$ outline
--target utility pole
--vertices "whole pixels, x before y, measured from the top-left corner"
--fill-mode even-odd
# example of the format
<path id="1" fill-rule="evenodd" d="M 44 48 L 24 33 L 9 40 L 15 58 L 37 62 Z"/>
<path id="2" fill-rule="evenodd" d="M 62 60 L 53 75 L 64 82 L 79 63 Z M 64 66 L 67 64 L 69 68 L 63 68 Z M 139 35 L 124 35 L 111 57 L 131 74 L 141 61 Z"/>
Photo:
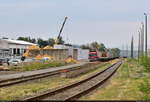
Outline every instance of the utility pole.
<path id="1" fill-rule="evenodd" d="M 140 47 L 141 43 L 140 39 L 141 40 L 140 32 L 139 30 L 139 35 L 138 48 L 138 60 L 139 60 L 141 53 L 140 48 L 141 50 L 141 45 Z"/>
<path id="2" fill-rule="evenodd" d="M 141 53 L 143 56 L 144 52 L 144 25 L 142 21 L 141 25 L 142 23 L 141 35 Z"/>
<path id="3" fill-rule="evenodd" d="M 127 55 L 127 59 L 128 57 L 128 43 L 127 46 L 127 54 L 126 52 Z"/>
<path id="4" fill-rule="evenodd" d="M 133 58 L 133 37 L 132 35 L 131 44 L 131 58 Z"/>
<path id="5" fill-rule="evenodd" d="M 144 13 L 145 17 L 145 53 L 147 57 L 147 15 L 148 14 Z"/>
<path id="6" fill-rule="evenodd" d="M 124 45 L 123 43 L 122 55 L 124 58 Z"/>

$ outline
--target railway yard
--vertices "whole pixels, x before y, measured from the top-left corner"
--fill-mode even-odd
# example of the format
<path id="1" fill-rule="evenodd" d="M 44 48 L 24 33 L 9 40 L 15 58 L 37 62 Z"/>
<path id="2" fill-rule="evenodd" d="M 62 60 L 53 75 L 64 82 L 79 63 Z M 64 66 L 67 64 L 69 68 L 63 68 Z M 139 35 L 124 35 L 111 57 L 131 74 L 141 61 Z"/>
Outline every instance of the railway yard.
<path id="1" fill-rule="evenodd" d="M 0 102 L 16 101 L 84 101 L 111 101 L 117 102 L 118 101 L 146 102 L 150 100 L 150 43 L 149 45 L 150 38 L 148 34 L 150 22 L 148 20 L 150 0 L 12 0 L 0 0 L 0 69 Z"/>
<path id="2" fill-rule="evenodd" d="M 82 61 L 78 63 L 74 64 L 70 64 L 65 66 L 55 67 L 38 70 L 21 72 L 12 73 L 8 73 L 0 76 L 0 100 L 20 100 L 24 101 L 35 100 L 65 100 L 63 101 L 70 100 L 108 100 L 106 99 L 115 100 L 139 100 L 144 99 L 148 97 L 142 90 L 140 86 L 145 79 L 146 81 L 149 77 L 149 73 L 143 72 L 142 65 L 138 64 L 138 60 L 134 59 L 134 60 L 127 58 L 119 58 L 117 59 L 111 60 L 103 62 L 95 61 L 97 62 L 92 62 Z"/>
<path id="3" fill-rule="evenodd" d="M 31 72 L 21 72 L 13 74 L 1 75 L 0 80 L 0 95 L 1 93 L 0 99 L 3 100 L 35 100 L 39 99 L 46 100 L 69 100 L 79 98 L 79 96 L 83 95 L 89 92 L 102 84 L 110 78 L 117 70 L 123 61 L 119 59 L 116 59 L 111 61 L 105 62 L 93 62 L 87 63 L 89 62 L 83 62 L 76 64 L 66 66 L 58 67 L 57 70 L 53 68 L 50 68 L 42 70 L 33 71 L 31 75 Z M 55 95 L 53 94 L 58 93 Z M 76 91 L 72 91 L 75 90 L 77 90 Z M 63 71 L 66 70 L 68 71 Z M 8 94 L 9 91 L 9 96 Z M 69 92 L 70 94 L 67 93 Z"/>

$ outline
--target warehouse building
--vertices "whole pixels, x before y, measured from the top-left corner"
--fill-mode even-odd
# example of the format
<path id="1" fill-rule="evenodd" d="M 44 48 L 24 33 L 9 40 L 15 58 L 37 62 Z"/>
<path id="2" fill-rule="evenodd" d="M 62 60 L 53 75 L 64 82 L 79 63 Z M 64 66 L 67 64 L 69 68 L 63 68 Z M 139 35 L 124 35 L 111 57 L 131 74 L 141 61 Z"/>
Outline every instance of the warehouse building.
<path id="1" fill-rule="evenodd" d="M 4 39 L 0 39 L 0 58 L 3 58 L 11 56 L 20 56 L 25 52 L 28 47 L 32 45 L 37 45 L 35 44 L 24 41 L 18 40 Z"/>

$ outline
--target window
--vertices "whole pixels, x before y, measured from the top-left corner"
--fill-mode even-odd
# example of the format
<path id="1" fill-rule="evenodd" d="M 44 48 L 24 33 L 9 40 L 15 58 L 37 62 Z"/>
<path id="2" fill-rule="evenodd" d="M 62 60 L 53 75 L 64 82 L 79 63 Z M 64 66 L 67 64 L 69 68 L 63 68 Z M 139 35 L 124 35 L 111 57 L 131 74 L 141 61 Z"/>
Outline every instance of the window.
<path id="1" fill-rule="evenodd" d="M 98 56 L 95 54 L 89 54 L 89 56 Z"/>

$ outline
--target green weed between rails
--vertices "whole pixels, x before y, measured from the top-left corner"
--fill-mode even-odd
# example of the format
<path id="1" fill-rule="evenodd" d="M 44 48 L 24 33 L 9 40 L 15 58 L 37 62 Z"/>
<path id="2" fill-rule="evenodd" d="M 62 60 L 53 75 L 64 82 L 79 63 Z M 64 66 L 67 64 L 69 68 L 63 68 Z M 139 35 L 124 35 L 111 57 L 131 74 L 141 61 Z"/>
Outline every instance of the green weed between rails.
<path id="1" fill-rule="evenodd" d="M 65 63 L 63 62 L 34 62 L 30 63 L 26 65 L 16 67 L 12 67 L 8 70 L 13 71 L 30 71 L 42 69 L 52 67 L 56 67 L 65 65 Z"/>

